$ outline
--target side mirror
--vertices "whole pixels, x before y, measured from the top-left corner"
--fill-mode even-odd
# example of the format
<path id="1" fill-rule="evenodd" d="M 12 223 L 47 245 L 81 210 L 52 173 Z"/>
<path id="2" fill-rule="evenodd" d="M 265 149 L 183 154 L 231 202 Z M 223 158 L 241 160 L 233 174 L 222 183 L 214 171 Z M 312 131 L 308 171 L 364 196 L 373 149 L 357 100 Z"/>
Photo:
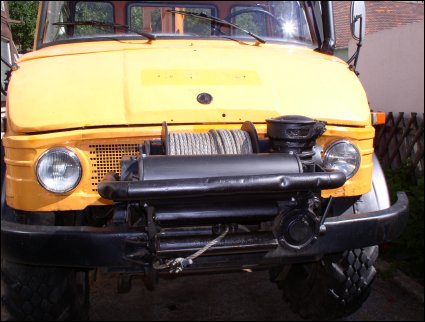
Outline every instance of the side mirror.
<path id="1" fill-rule="evenodd" d="M 363 1 L 352 1 L 351 10 L 351 29 L 352 35 L 355 40 L 360 41 L 364 39 L 365 38 L 366 28 L 366 11 L 365 2 Z"/>

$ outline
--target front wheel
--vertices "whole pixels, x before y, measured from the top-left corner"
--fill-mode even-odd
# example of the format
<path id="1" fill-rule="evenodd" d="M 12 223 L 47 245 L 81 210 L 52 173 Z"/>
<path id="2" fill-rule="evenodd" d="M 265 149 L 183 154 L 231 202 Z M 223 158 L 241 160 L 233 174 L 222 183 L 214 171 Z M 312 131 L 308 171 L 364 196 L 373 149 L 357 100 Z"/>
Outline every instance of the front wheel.
<path id="1" fill-rule="evenodd" d="M 88 280 L 88 272 L 78 272 L 72 269 L 36 267 L 11 263 L 6 261 L 2 261 L 1 273 L 4 290 L 2 301 L 12 318 L 21 321 L 54 321 L 58 320 L 65 321 L 81 321 L 88 320 L 89 297 Z"/>
<path id="2" fill-rule="evenodd" d="M 305 319 L 322 320 L 331 320 L 347 316 L 355 312 L 365 301 L 369 297 L 370 290 L 376 274 L 376 271 L 373 265 L 378 256 L 378 246 L 364 248 L 346 251 L 340 254 L 328 255 L 318 262 L 306 264 L 300 264 L 292 265 L 284 281 L 278 282 L 280 287 L 283 289 L 284 296 L 290 304 L 292 310 Z"/>

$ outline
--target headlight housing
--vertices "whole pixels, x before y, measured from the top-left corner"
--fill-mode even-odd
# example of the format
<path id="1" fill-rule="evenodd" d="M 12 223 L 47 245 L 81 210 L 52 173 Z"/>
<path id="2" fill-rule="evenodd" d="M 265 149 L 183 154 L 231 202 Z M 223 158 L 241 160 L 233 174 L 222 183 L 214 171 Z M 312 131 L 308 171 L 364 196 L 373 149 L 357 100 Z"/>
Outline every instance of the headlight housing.
<path id="1" fill-rule="evenodd" d="M 82 173 L 82 169 L 80 161 L 75 153 L 65 148 L 55 148 L 47 151 L 38 159 L 36 167 L 37 178 L 40 184 L 47 190 L 54 193 L 65 193 L 74 189 L 80 181 Z"/>
<path id="2" fill-rule="evenodd" d="M 333 143 L 329 146 L 324 155 L 324 165 L 325 169 L 330 170 L 336 170 L 344 172 L 347 178 L 348 179 L 352 178 L 357 172 L 360 166 L 361 157 L 359 152 L 355 145 L 350 142 L 345 140 L 341 140 Z"/>

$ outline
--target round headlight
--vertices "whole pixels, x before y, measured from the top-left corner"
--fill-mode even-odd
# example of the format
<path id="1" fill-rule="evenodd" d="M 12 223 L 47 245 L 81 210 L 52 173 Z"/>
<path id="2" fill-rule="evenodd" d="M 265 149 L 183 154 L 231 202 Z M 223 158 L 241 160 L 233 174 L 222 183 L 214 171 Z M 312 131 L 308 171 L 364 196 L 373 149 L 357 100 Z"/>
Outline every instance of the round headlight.
<path id="1" fill-rule="evenodd" d="M 325 169 L 332 170 L 337 170 L 345 173 L 347 179 L 352 178 L 358 170 L 360 165 L 360 154 L 358 150 L 351 142 L 347 141 L 337 141 L 330 146 L 326 151 L 324 157 L 324 165 Z"/>
<path id="2" fill-rule="evenodd" d="M 38 181 L 48 191 L 56 193 L 65 193 L 74 189 L 78 184 L 81 178 L 82 170 L 80 161 L 74 152 L 64 148 L 55 148 L 45 152 L 37 161 L 36 170 Z"/>

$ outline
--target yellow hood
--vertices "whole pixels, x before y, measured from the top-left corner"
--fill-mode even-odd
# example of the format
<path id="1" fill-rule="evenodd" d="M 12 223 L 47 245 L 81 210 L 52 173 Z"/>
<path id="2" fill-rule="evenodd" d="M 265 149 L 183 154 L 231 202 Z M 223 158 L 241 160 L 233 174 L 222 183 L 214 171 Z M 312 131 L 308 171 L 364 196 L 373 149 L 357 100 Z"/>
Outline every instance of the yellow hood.
<path id="1" fill-rule="evenodd" d="M 365 93 L 358 79 L 345 63 L 334 57 L 320 54 L 308 48 L 291 45 L 268 44 L 259 46 L 243 45 L 230 41 L 159 40 L 150 44 L 143 42 L 114 42 L 76 43 L 49 47 L 23 56 L 18 63 L 20 68 L 13 73 L 8 95 L 8 117 L 11 130 L 16 133 L 24 133 L 76 128 L 117 125 L 161 124 L 164 120 L 170 123 L 230 123 L 246 121 L 263 122 L 268 118 L 283 115 L 303 115 L 341 125 L 364 126 L 370 124 L 370 113 Z M 210 104 L 200 104 L 197 100 L 199 93 L 209 93 L 214 98 Z"/>

